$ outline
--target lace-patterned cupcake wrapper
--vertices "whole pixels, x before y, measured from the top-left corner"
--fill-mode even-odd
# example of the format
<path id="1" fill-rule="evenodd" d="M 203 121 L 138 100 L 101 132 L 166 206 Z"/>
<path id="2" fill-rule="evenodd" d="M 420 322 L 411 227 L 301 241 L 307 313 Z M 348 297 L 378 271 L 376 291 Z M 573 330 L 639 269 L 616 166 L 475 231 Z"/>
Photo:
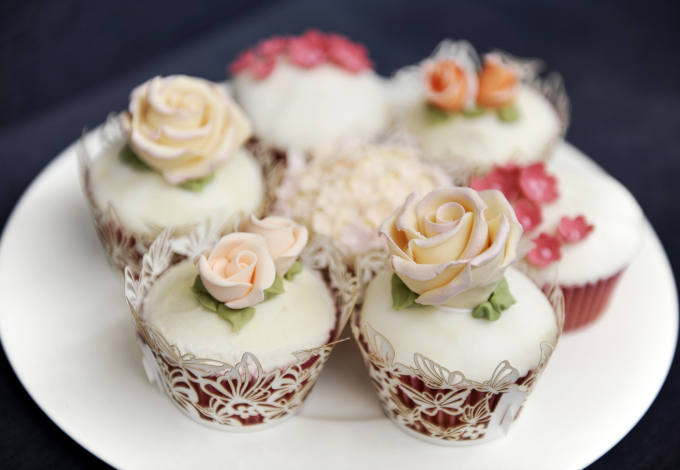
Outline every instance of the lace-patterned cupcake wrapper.
<path id="1" fill-rule="evenodd" d="M 561 289 L 552 287 L 547 294 L 555 311 L 558 333 L 554 342 L 536 345 L 541 357 L 536 366 L 521 377 L 508 359 L 499 363 L 490 379 L 482 382 L 467 379 L 462 371 L 450 371 L 441 365 L 417 353 L 413 355 L 415 366 L 394 362 L 395 353 L 390 341 L 366 323 L 361 323 L 359 314 L 355 313 L 351 326 L 368 372 L 386 414 L 396 425 L 409 434 L 431 443 L 450 446 L 464 446 L 484 443 L 503 436 L 520 413 L 528 396 L 533 390 L 537 380 L 546 366 L 562 330 L 564 315 L 564 305 Z"/>
<path id="2" fill-rule="evenodd" d="M 95 138 L 99 139 L 103 148 L 94 156 L 86 146 L 87 133 L 81 137 L 78 147 L 78 164 L 82 190 L 91 213 L 96 233 L 105 251 L 109 264 L 122 273 L 127 265 L 134 272 L 139 273 L 143 255 L 148 251 L 151 244 L 164 227 L 147 224 L 148 230 L 142 232 L 131 229 L 122 223 L 115 208 L 111 205 L 103 208 L 96 203 L 92 189 L 91 168 L 94 160 L 111 148 L 121 145 L 125 138 L 120 129 L 116 115 L 110 115 L 105 123 L 93 132 Z M 279 178 L 278 161 L 275 154 L 250 145 L 246 145 L 262 168 L 265 181 L 265 196 L 261 205 L 255 215 L 262 215 L 273 203 L 273 189 Z M 230 231 L 238 215 L 223 222 L 224 231 Z M 189 223 L 180 227 L 173 227 L 176 232 L 187 233 L 194 223 Z"/>
<path id="3" fill-rule="evenodd" d="M 573 331 L 586 326 L 598 319 L 607 307 L 620 278 L 626 268 L 607 278 L 580 286 L 562 286 L 561 288 L 564 294 L 565 306 L 565 332 Z"/>
<path id="4" fill-rule="evenodd" d="M 188 235 L 172 238 L 170 229 L 163 230 L 142 259 L 141 269 L 135 273 L 131 267 L 125 268 L 125 295 L 136 325 L 144 368 L 150 381 L 156 383 L 162 393 L 166 394 L 179 410 L 197 422 L 228 431 L 248 431 L 279 423 L 296 412 L 317 380 L 353 309 L 358 297 L 359 284 L 341 261 L 341 256 L 328 240 L 317 238 L 311 239 L 300 258 L 307 267 L 320 271 L 336 303 L 336 323 L 330 333 L 328 342 L 320 347 L 293 353 L 295 359 L 284 367 L 264 371 L 256 355 L 245 353 L 236 365 L 208 358 L 198 358 L 189 352 L 183 352 L 143 319 L 144 300 L 158 278 L 180 258 L 194 258 L 215 242 L 220 232 L 207 221 L 196 226 Z"/>

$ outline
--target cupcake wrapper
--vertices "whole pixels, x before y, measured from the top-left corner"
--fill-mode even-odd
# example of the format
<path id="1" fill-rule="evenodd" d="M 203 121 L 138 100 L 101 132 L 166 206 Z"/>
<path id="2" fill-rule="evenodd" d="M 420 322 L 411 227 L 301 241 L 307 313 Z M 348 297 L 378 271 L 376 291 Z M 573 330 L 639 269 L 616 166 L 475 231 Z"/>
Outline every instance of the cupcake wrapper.
<path id="1" fill-rule="evenodd" d="M 91 213 L 97 235 L 106 253 L 107 259 L 114 268 L 122 272 L 128 267 L 135 273 L 139 273 L 142 267 L 142 258 L 163 228 L 147 223 L 147 230 L 143 232 L 131 230 L 122 223 L 114 207 L 110 204 L 104 208 L 99 207 L 94 198 L 90 173 L 91 166 L 97 157 L 113 147 L 118 147 L 125 141 L 126 137 L 119 124 L 117 115 L 111 114 L 103 125 L 93 132 L 94 136 L 101 144 L 101 150 L 95 153 L 89 151 L 86 142 L 88 135 L 82 135 L 77 150 L 81 186 Z M 274 197 L 273 193 L 276 183 L 280 178 L 280 165 L 276 154 L 264 150 L 256 145 L 249 143 L 245 145 L 261 166 L 265 180 L 265 197 L 256 215 L 262 214 L 272 203 Z M 194 223 L 190 223 L 180 227 L 173 227 L 179 233 L 189 232 Z M 222 222 L 224 231 L 233 226 L 236 218 Z"/>
<path id="2" fill-rule="evenodd" d="M 144 320 L 142 308 L 146 296 L 159 276 L 168 269 L 179 256 L 193 259 L 216 240 L 217 233 L 207 222 L 198 226 L 188 236 L 171 238 L 169 229 L 163 230 L 143 258 L 141 270 L 137 275 L 129 266 L 125 271 L 125 293 L 131 312 L 136 323 L 144 368 L 150 381 L 155 383 L 183 413 L 200 423 L 230 431 L 248 431 L 279 423 L 296 412 L 315 383 L 354 307 L 359 293 L 358 282 L 347 270 L 334 246 L 324 239 L 313 238 L 300 258 L 306 266 L 320 270 L 330 286 L 338 312 L 336 323 L 329 336 L 329 342 L 321 347 L 294 353 L 296 360 L 285 367 L 265 372 L 256 356 L 246 352 L 237 364 L 229 364 L 211 359 L 201 359 L 188 352 L 182 353 Z"/>
<path id="3" fill-rule="evenodd" d="M 606 308 L 624 270 L 622 270 L 609 277 L 593 283 L 586 284 L 582 286 L 562 286 L 561 288 L 564 294 L 565 308 L 565 322 L 564 331 L 572 331 L 581 328 L 595 321 L 602 313 Z"/>
<path id="4" fill-rule="evenodd" d="M 372 382 L 377 391 L 385 412 L 392 421 L 409 434 L 435 444 L 454 446 L 466 446 L 490 441 L 506 434 L 511 424 L 518 416 L 527 397 L 533 389 L 539 376 L 543 371 L 555 347 L 563 326 L 564 315 L 562 294 L 559 288 L 550 289 L 548 296 L 555 310 L 559 333 L 553 342 L 536 345 L 540 358 L 536 367 L 523 376 L 506 360 L 499 363 L 490 379 L 480 382 L 467 379 L 461 371 L 452 371 L 418 353 L 413 355 L 414 366 L 394 362 L 395 352 L 389 340 L 366 323 L 360 323 L 360 315 L 355 314 L 351 326 Z"/>

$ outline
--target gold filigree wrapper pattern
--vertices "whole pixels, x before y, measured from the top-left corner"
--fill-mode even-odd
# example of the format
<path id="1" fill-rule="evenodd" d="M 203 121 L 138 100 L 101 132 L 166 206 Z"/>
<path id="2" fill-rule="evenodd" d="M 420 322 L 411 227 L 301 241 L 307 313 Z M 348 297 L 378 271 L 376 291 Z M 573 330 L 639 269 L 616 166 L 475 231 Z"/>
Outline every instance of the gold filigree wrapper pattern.
<path id="1" fill-rule="evenodd" d="M 278 423 L 294 414 L 312 388 L 338 339 L 355 305 L 359 290 L 359 282 L 347 271 L 340 254 L 326 238 L 312 238 L 303 252 L 300 259 L 307 267 L 321 271 L 329 286 L 336 302 L 336 323 L 327 343 L 320 347 L 294 353 L 297 360 L 280 369 L 264 370 L 256 356 L 246 352 L 237 364 L 229 364 L 213 359 L 199 358 L 188 352 L 183 354 L 144 320 L 143 306 L 145 298 L 156 281 L 173 263 L 173 259 L 178 256 L 194 259 L 217 241 L 220 234 L 219 228 L 207 222 L 201 222 L 186 236 L 172 238 L 170 229 L 163 230 L 143 258 L 141 270 L 137 276 L 130 267 L 125 269 L 125 289 L 126 297 L 137 327 L 138 340 L 143 356 L 143 364 L 149 380 L 157 385 L 183 413 L 200 423 L 230 431 L 246 431 Z"/>
<path id="2" fill-rule="evenodd" d="M 366 367 L 387 416 L 407 433 L 426 441 L 440 445 L 463 446 L 484 443 L 503 436 L 517 417 L 552 354 L 564 324 L 564 303 L 561 289 L 552 286 L 546 293 L 554 309 L 558 328 L 555 342 L 536 344 L 537 365 L 522 377 L 508 360 L 501 361 L 490 378 L 484 381 L 468 380 L 462 371 L 452 371 L 416 352 L 413 356 L 413 366 L 394 362 L 395 351 L 389 340 L 369 324 L 361 321 L 360 314 L 355 313 L 351 323 L 352 331 L 360 350 Z"/>
<path id="3" fill-rule="evenodd" d="M 126 134 L 121 128 L 117 115 L 111 114 L 105 123 L 90 133 L 84 134 L 78 142 L 77 149 L 79 173 L 82 190 L 86 198 L 93 220 L 97 235 L 105 251 L 109 263 L 116 269 L 123 272 L 127 265 L 134 273 L 140 273 L 142 258 L 163 228 L 150 223 L 146 224 L 147 228 L 144 232 L 132 230 L 121 223 L 115 208 L 110 204 L 102 208 L 96 203 L 92 187 L 91 168 L 96 159 L 110 151 L 114 151 L 122 146 L 126 140 Z M 263 201 L 255 215 L 261 215 L 272 203 L 274 197 L 272 187 L 280 178 L 280 164 L 271 153 L 249 146 L 253 156 L 261 167 L 265 181 L 265 193 Z M 222 221 L 223 229 L 231 229 L 241 216 L 237 215 Z M 191 229 L 192 223 L 172 228 L 177 233 L 186 233 Z"/>

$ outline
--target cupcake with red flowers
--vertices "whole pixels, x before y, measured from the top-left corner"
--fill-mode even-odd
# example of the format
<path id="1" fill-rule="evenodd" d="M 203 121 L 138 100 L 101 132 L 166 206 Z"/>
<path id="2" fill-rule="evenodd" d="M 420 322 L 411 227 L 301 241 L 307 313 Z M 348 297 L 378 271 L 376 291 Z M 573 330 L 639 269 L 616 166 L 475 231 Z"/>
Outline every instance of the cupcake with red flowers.
<path id="1" fill-rule="evenodd" d="M 498 166 L 485 175 L 471 179 L 470 186 L 479 190 L 491 188 L 501 190 L 511 202 L 524 229 L 526 239 L 532 242 L 531 247 L 523 260 L 532 277 L 540 283 L 557 282 L 565 294 L 565 330 L 572 330 L 590 324 L 604 312 L 622 274 L 635 257 L 641 244 L 644 216 L 632 195 L 619 183 L 573 147 L 566 144 L 559 147 L 548 162 L 524 166 L 512 165 Z"/>
<path id="2" fill-rule="evenodd" d="M 522 229 L 510 204 L 498 190 L 476 191 L 462 186 L 436 189 L 419 200 L 414 194 L 380 228 L 389 249 L 389 269 L 379 273 L 368 285 L 361 308 L 352 319 L 352 328 L 371 378 L 387 415 L 401 428 L 410 434 L 433 443 L 448 445 L 467 445 L 487 442 L 504 435 L 521 410 L 556 345 L 562 326 L 561 294 L 557 288 L 548 297 L 527 277 L 510 265 L 516 260 Z"/>
<path id="3" fill-rule="evenodd" d="M 180 410 L 196 421 L 225 430 L 244 431 L 278 423 L 294 414 L 312 388 L 346 322 L 356 298 L 358 284 L 347 274 L 332 247 L 308 238 L 307 230 L 289 219 L 271 216 L 261 219 L 251 216 L 243 221 L 237 231 L 223 235 L 211 225 L 199 224 L 189 235 L 172 238 L 169 230 L 162 231 L 143 260 L 143 269 L 139 277 L 126 268 L 126 296 L 137 325 L 139 342 L 149 380 L 156 383 Z"/>
<path id="4" fill-rule="evenodd" d="M 241 53 L 228 68 L 232 76 L 234 95 L 253 123 L 255 135 L 265 146 L 282 151 L 294 150 L 305 151 L 317 146 L 331 145 L 343 138 L 370 138 L 384 130 L 388 120 L 388 106 L 384 82 L 372 69 L 372 64 L 365 47 L 337 34 L 326 34 L 313 29 L 300 36 L 278 36 L 267 39 Z"/>
<path id="5" fill-rule="evenodd" d="M 415 66 L 408 67 L 397 73 L 393 85 L 393 101 L 403 127 L 417 138 L 428 159 L 450 168 L 452 172 L 459 175 L 461 167 L 474 174 L 487 172 L 494 166 L 511 163 L 528 164 L 545 159 L 564 132 L 568 122 L 568 102 L 559 77 L 554 75 L 545 80 L 539 79 L 537 62 L 517 59 L 501 52 L 486 53 L 481 59 L 468 42 L 446 40 L 439 45 L 431 56 Z M 464 182 L 464 174 L 459 179 Z"/>
<path id="6" fill-rule="evenodd" d="M 264 181 L 260 164 L 243 145 L 251 134 L 251 125 L 240 108 L 229 96 L 224 85 L 193 77 L 175 75 L 154 78 L 138 86 L 131 92 L 129 109 L 102 127 L 96 139 L 88 138 L 81 148 L 80 168 L 84 192 L 88 200 L 98 234 L 113 265 L 122 270 L 127 265 L 138 271 L 142 256 L 158 233 L 166 226 L 185 233 L 196 220 L 207 217 L 221 218 L 224 225 L 232 225 L 239 216 L 259 210 L 264 201 Z"/>

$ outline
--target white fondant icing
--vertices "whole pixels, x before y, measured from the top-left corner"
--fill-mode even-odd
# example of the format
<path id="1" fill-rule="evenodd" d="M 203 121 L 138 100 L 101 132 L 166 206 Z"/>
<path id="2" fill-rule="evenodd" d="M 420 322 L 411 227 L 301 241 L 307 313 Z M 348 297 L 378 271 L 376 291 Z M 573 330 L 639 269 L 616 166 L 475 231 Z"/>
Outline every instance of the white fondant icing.
<path id="1" fill-rule="evenodd" d="M 526 86 L 520 86 L 516 103 L 519 113 L 519 120 L 510 123 L 501 121 L 492 110 L 480 116 L 468 117 L 458 114 L 444 122 L 430 123 L 422 96 L 414 97 L 404 115 L 404 123 L 409 132 L 413 133 L 423 148 L 425 157 L 436 163 L 445 161 L 458 163 L 462 168 L 471 168 L 482 173 L 490 170 L 494 164 L 501 165 L 512 162 L 523 165 L 544 159 L 560 133 L 560 122 L 557 114 L 548 101 L 536 91 Z"/>
<path id="2" fill-rule="evenodd" d="M 330 143 L 346 136 L 369 138 L 383 130 L 388 121 L 388 109 L 384 81 L 372 71 L 353 74 L 332 65 L 322 65 L 309 69 L 303 69 L 280 59 L 271 75 L 263 80 L 254 79 L 246 73 L 237 75 L 233 81 L 233 89 L 237 99 L 246 112 L 254 127 L 256 135 L 269 144 L 281 149 L 291 149 L 306 150 L 315 146 Z"/>
<path id="3" fill-rule="evenodd" d="M 199 305 L 190 289 L 199 270 L 188 260 L 171 268 L 158 279 L 146 298 L 143 308 L 144 319 L 170 342 L 178 347 L 181 353 L 191 352 L 200 358 L 210 358 L 233 364 L 239 361 L 245 351 L 257 356 L 265 372 L 295 362 L 294 352 L 321 346 L 328 341 L 336 319 L 334 303 L 327 286 L 313 270 L 305 269 L 290 282 L 284 280 L 285 292 L 255 306 L 256 311 L 252 319 L 238 333 L 234 333 L 229 323 Z"/>
<path id="4" fill-rule="evenodd" d="M 200 191 L 192 191 L 168 184 L 161 175 L 153 171 L 137 171 L 121 161 L 118 155 L 120 147 L 115 146 L 99 157 L 93 162 L 91 170 L 91 186 L 96 205 L 104 210 L 109 203 L 113 205 L 123 225 L 134 232 L 147 233 L 149 223 L 160 227 L 171 226 L 181 226 L 203 217 L 218 215 L 226 221 L 230 215 L 255 211 L 262 203 L 264 196 L 264 184 L 261 169 L 253 157 L 244 148 L 237 151 L 233 157 L 219 166 L 216 170 L 214 179 Z"/>
<path id="5" fill-rule="evenodd" d="M 553 342 L 557 334 L 557 324 L 553 308 L 546 297 L 525 275 L 513 268 L 509 268 L 505 275 L 510 291 L 517 301 L 495 321 L 473 318 L 470 309 L 455 309 L 444 307 L 430 307 L 410 308 L 398 311 L 392 310 L 391 283 L 392 271 L 383 271 L 369 284 L 361 312 L 361 322 L 367 322 L 378 332 L 385 336 L 395 349 L 395 362 L 414 366 L 413 353 L 419 353 L 452 371 L 460 371 L 469 379 L 481 381 L 490 379 L 496 366 L 504 360 L 508 360 L 521 376 L 538 365 L 540 358 L 540 343 Z"/>
<path id="6" fill-rule="evenodd" d="M 587 221 L 594 226 L 594 230 L 584 239 L 575 243 L 562 245 L 562 258 L 557 265 L 557 282 L 561 285 L 580 285 L 609 277 L 625 267 L 631 262 L 640 247 L 644 217 L 640 207 L 627 189 L 590 160 L 581 152 L 569 144 L 563 144 L 558 147 L 547 163 L 547 171 L 557 176 L 559 197 L 555 202 L 542 206 L 543 223 L 528 234 L 532 238 L 543 231 L 554 233 L 561 217 L 565 216 L 572 217 L 579 215 L 585 215 Z"/>

